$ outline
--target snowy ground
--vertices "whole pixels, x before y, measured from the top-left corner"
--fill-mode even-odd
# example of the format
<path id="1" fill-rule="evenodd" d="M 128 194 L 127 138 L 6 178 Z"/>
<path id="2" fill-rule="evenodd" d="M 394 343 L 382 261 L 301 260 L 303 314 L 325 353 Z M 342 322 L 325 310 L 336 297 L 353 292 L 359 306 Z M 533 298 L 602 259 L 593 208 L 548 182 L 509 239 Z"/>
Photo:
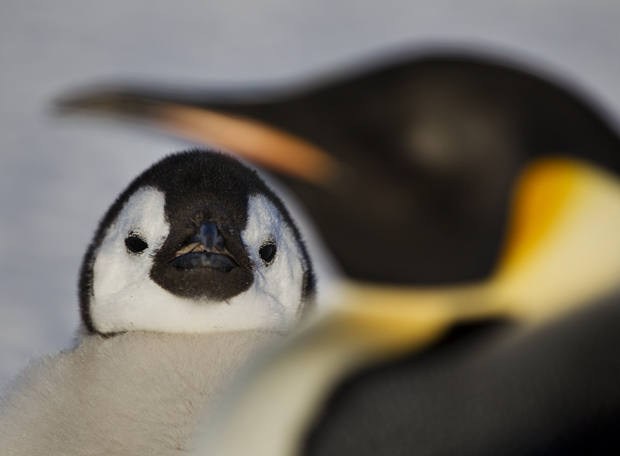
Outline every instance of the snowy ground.
<path id="1" fill-rule="evenodd" d="M 121 79 L 182 84 L 243 87 L 296 80 L 371 56 L 403 49 L 422 49 L 436 43 L 480 47 L 527 61 L 582 87 L 605 107 L 620 126 L 620 3 L 614 0 L 593 3 L 555 0 L 516 0 L 506 1 L 436 0 L 432 2 L 392 0 L 324 0 L 300 1 L 268 0 L 184 0 L 173 2 L 130 0 L 87 2 L 75 0 L 2 0 L 0 10 L 0 385 L 33 354 L 58 350 L 69 343 L 77 323 L 76 278 L 80 260 L 99 217 L 129 180 L 161 155 L 187 147 L 183 143 L 111 124 L 54 119 L 48 111 L 52 102 L 60 93 L 89 83 Z"/>

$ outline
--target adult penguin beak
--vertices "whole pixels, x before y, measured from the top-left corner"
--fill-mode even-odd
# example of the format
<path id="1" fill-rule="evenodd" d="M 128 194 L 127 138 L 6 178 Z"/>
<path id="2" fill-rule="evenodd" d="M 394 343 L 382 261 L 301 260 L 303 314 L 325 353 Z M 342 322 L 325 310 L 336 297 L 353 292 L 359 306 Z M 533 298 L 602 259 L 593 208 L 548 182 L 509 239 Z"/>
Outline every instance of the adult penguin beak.
<path id="1" fill-rule="evenodd" d="M 217 111 L 158 98 L 158 94 L 140 94 L 140 92 L 111 90 L 101 92 L 95 91 L 69 97 L 59 102 L 57 106 L 60 113 L 67 114 L 79 112 L 97 112 L 114 116 L 121 116 L 151 123 L 155 126 L 176 136 L 204 145 L 213 146 L 227 150 L 268 169 L 322 186 L 329 186 L 344 172 L 336 159 L 312 143 L 276 127 L 252 118 Z"/>

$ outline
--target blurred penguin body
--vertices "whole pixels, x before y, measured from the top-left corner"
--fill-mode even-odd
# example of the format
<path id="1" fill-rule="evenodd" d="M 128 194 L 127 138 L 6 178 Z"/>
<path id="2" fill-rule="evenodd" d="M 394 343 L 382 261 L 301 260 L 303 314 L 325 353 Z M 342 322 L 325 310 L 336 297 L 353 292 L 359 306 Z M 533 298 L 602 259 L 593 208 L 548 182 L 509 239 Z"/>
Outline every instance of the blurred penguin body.
<path id="1" fill-rule="evenodd" d="M 197 454 L 228 456 L 251 453 L 264 456 L 389 454 L 556 455 L 619 453 L 620 401 L 617 391 L 620 375 L 615 360 L 620 341 L 617 331 L 620 275 L 620 140 L 609 119 L 582 94 L 512 65 L 481 56 L 442 52 L 351 73 L 310 86 L 266 94 L 132 90 L 94 92 L 69 100 L 63 107 L 104 112 L 149 122 L 183 138 L 219 145 L 267 167 L 303 202 L 350 282 L 334 310 L 255 371 L 229 400 L 229 420 L 205 431 Z"/>

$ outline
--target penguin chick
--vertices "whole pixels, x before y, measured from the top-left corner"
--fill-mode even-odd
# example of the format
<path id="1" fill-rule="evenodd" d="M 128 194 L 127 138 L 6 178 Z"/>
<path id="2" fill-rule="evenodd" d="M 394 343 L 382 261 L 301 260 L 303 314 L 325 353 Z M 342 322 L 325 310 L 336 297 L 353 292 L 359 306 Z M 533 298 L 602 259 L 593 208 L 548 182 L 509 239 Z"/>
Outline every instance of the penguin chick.
<path id="1" fill-rule="evenodd" d="M 60 353 L 36 359 L 11 383 L 0 401 L 0 455 L 106 454 L 159 455 L 182 454 L 190 449 L 193 430 L 238 367 L 290 331 L 313 303 L 315 282 L 310 259 L 298 230 L 282 202 L 252 170 L 224 154 L 191 151 L 168 156 L 138 176 L 116 200 L 102 220 L 84 258 L 79 283 L 82 326 L 74 347 Z"/>

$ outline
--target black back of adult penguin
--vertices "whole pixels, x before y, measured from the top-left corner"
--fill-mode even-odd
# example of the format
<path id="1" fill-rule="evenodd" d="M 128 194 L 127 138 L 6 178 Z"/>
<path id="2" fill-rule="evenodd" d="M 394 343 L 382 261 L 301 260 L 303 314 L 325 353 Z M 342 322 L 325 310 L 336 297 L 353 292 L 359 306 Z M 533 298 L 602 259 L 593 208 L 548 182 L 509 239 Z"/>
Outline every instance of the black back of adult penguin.
<path id="1" fill-rule="evenodd" d="M 439 284 L 476 280 L 486 277 L 496 265 L 504 235 L 512 182 L 524 163 L 536 156 L 558 153 L 586 158 L 615 170 L 620 169 L 620 140 L 583 100 L 529 73 L 478 58 L 465 56 L 434 56 L 416 59 L 319 86 L 260 95 L 208 93 L 172 94 L 159 91 L 121 91 L 66 103 L 65 106 L 93 106 L 142 117 L 158 117 L 153 100 L 200 107 L 266 123 L 312 143 L 338 160 L 338 169 L 318 185 L 279 172 L 279 176 L 306 206 L 345 273 L 352 278 L 388 283 Z M 158 121 L 174 131 L 176 126 L 167 125 L 165 113 Z"/>
<path id="2" fill-rule="evenodd" d="M 387 363 L 381 363 L 351 377 L 335 388 L 315 422 L 302 438 L 304 456 L 373 455 L 476 456 L 569 456 L 588 455 L 611 456 L 620 453 L 620 367 L 616 361 L 620 348 L 618 325 L 620 321 L 620 297 L 616 294 L 583 311 L 523 334 L 518 326 L 504 322 L 490 322 L 466 325 L 454 328 L 443 341 L 425 352 Z"/>

